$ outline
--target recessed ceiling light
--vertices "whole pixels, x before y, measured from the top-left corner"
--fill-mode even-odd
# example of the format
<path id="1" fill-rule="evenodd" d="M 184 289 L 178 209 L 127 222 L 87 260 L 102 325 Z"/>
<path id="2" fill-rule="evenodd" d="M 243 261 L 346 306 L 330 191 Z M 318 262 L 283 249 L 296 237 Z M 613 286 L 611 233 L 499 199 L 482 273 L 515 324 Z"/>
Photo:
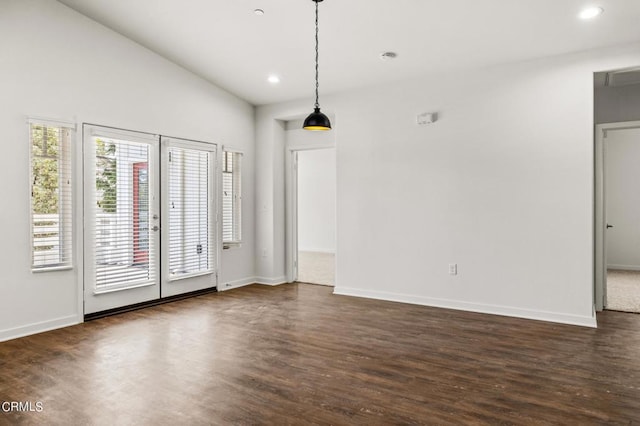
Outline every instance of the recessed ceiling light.
<path id="1" fill-rule="evenodd" d="M 388 52 L 382 52 L 380 55 L 380 59 L 384 61 L 386 61 L 394 59 L 397 57 L 397 53 L 390 51 L 386 51 Z"/>
<path id="2" fill-rule="evenodd" d="M 580 19 L 587 20 L 592 19 L 596 17 L 604 12 L 604 9 L 600 7 L 592 7 L 584 9 L 580 12 L 579 17 Z"/>
<path id="3" fill-rule="evenodd" d="M 264 15 L 264 10 L 260 9 L 255 9 L 254 12 L 254 14 L 260 16 Z"/>
<path id="4" fill-rule="evenodd" d="M 280 78 L 276 75 L 270 75 L 267 80 L 268 80 L 269 83 L 276 84 L 280 82 Z"/>

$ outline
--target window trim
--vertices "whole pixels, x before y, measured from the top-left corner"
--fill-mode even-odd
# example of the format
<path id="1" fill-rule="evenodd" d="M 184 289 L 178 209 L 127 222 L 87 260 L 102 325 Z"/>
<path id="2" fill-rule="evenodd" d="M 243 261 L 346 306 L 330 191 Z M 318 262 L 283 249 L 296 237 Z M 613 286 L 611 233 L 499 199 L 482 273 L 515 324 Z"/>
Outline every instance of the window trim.
<path id="1" fill-rule="evenodd" d="M 244 151 L 228 146 L 222 146 L 221 153 L 222 151 L 221 159 L 220 174 L 221 196 L 220 205 L 222 210 L 224 193 L 223 187 L 224 183 L 224 162 L 226 153 L 239 154 L 240 158 L 239 167 L 239 177 L 240 187 L 238 190 L 238 197 L 239 211 L 238 215 L 239 221 L 239 231 L 240 237 L 238 240 L 230 241 L 224 241 L 224 232 L 221 233 L 222 246 L 223 250 L 240 247 L 243 242 L 242 238 L 243 234 L 242 229 L 243 224 L 242 217 L 242 174 Z M 224 230 L 224 216 L 221 212 L 221 222 L 220 227 Z"/>
<path id="2" fill-rule="evenodd" d="M 29 169 L 27 187 L 28 194 L 29 234 L 29 244 L 26 245 L 29 252 L 29 266 L 32 273 L 41 273 L 73 270 L 75 268 L 76 240 L 76 231 L 74 223 L 75 211 L 75 191 L 76 185 L 75 154 L 75 149 L 77 134 L 77 123 L 73 121 L 47 118 L 35 116 L 27 116 L 26 121 L 28 148 L 28 165 Z M 55 127 L 68 129 L 70 132 L 68 144 L 66 151 L 68 166 L 67 172 L 71 182 L 69 190 L 69 196 L 68 209 L 70 227 L 66 243 L 70 245 L 68 261 L 63 263 L 58 263 L 41 266 L 34 265 L 34 249 L 33 196 L 31 195 L 33 190 L 33 145 L 32 136 L 33 126 Z"/>

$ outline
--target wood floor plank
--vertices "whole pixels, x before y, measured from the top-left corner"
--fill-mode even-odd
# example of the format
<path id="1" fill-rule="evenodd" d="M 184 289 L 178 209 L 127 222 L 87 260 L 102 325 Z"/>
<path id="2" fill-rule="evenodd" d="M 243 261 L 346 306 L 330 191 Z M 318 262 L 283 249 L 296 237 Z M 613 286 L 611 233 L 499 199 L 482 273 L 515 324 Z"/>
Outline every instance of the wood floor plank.
<path id="1" fill-rule="evenodd" d="M 271 424 L 275 425 L 426 424 L 634 424 L 640 422 L 640 315 L 604 311 L 598 315 L 599 329 L 595 329 L 333 295 L 330 287 L 299 284 L 270 287 L 256 285 L 221 293 L 214 293 L 106 318 L 63 329 L 0 343 L 0 401 L 42 402 L 42 412 L 0 412 L 0 424 L 51 425 L 177 425 Z"/>

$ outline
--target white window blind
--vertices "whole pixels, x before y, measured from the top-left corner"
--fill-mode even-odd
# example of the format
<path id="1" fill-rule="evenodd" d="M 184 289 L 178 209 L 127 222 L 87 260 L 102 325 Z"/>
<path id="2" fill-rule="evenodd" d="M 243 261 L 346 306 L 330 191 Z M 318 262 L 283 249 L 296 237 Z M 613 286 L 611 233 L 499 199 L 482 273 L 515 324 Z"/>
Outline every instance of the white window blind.
<path id="1" fill-rule="evenodd" d="M 149 169 L 150 146 L 146 143 L 123 140 L 100 136 L 94 136 L 93 141 L 95 160 L 94 204 L 95 212 L 93 219 L 96 269 L 95 286 L 98 291 L 138 286 L 155 281 L 156 261 L 155 252 L 150 234 L 151 213 L 149 208 L 152 189 L 152 175 Z"/>
<path id="2" fill-rule="evenodd" d="M 169 269 L 171 278 L 213 272 L 215 250 L 211 246 L 212 241 L 215 241 L 209 208 L 211 204 L 211 152 L 174 147 L 170 147 L 168 152 L 169 170 Z"/>
<path id="3" fill-rule="evenodd" d="M 72 222 L 72 189 L 71 144 L 75 131 L 69 126 L 30 122 L 31 217 L 32 265 L 33 270 L 61 267 L 69 267 L 72 263 Z"/>
<path id="4" fill-rule="evenodd" d="M 223 226 L 223 244 L 241 244 L 241 166 L 242 152 L 223 151 L 223 168 L 222 172 L 223 186 L 222 212 Z"/>

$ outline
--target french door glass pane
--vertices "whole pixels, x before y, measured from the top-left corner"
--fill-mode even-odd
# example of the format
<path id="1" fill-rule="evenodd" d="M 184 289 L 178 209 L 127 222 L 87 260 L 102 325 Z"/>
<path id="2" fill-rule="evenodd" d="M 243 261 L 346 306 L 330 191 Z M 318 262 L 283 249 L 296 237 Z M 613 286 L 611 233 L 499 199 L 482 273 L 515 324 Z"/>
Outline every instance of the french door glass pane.
<path id="1" fill-rule="evenodd" d="M 103 290 L 136 286 L 155 280 L 155 259 L 150 237 L 150 199 L 149 162 L 150 148 L 148 144 L 95 136 L 94 140 L 95 156 L 95 228 L 96 290 Z"/>
<path id="2" fill-rule="evenodd" d="M 170 147 L 169 152 L 169 272 L 171 278 L 177 278 L 188 275 L 211 272 L 213 268 L 213 258 L 214 250 L 210 245 L 212 240 L 209 209 L 210 203 L 210 152 L 174 147 Z"/>

